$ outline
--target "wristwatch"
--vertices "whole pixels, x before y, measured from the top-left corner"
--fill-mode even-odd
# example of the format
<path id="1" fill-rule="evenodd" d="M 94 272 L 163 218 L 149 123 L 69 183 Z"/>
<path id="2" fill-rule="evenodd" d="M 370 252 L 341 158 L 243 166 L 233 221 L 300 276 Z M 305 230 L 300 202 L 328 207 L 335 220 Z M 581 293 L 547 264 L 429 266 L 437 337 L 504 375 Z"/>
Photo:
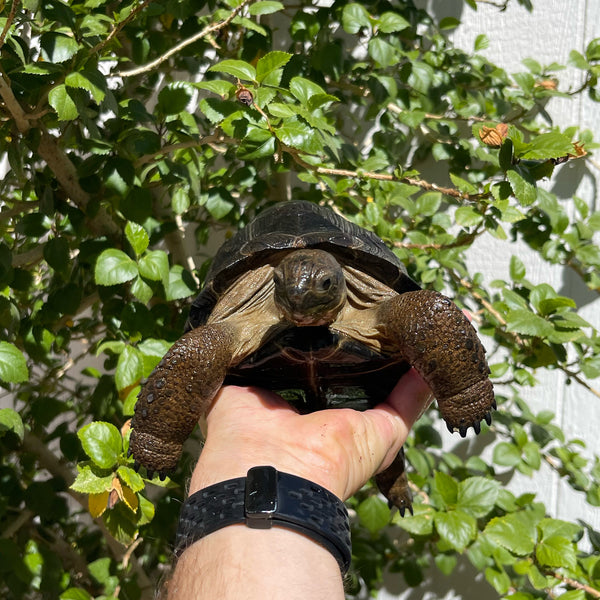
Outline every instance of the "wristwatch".
<path id="1" fill-rule="evenodd" d="M 331 492 L 319 485 L 297 476 L 281 472 L 270 466 L 260 466 L 249 469 L 246 476 L 214 484 L 191 495 L 183 505 L 176 537 L 175 553 L 178 557 L 184 550 L 196 541 L 228 525 L 244 523 L 250 528 L 267 529 L 276 526 L 287 528 L 302 533 L 322 545 L 334 555 L 343 574 L 347 573 L 351 560 L 351 544 L 348 512 L 343 502 Z"/>

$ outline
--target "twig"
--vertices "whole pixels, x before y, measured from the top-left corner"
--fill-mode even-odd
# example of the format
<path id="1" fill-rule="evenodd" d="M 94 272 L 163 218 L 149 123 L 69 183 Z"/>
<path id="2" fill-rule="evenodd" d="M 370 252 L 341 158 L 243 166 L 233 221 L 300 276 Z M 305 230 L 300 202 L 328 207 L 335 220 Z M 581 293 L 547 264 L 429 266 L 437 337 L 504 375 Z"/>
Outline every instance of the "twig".
<path id="1" fill-rule="evenodd" d="M 354 178 L 379 180 L 384 181 L 394 181 L 416 186 L 427 191 L 435 191 L 459 199 L 471 201 L 477 201 L 491 196 L 487 193 L 469 194 L 461 191 L 455 188 L 447 188 L 419 179 L 408 177 L 404 177 L 386 173 L 379 173 L 368 171 L 355 171 L 343 169 L 319 167 L 310 164 L 299 157 L 298 153 L 295 149 L 288 147 L 282 148 L 291 155 L 295 162 L 304 168 L 318 174 L 348 177 Z"/>
<path id="2" fill-rule="evenodd" d="M 568 369 L 559 365 L 559 368 L 569 377 L 575 380 L 579 384 L 586 388 L 590 392 L 599 398 L 600 398 L 600 391 L 599 391 L 592 387 L 584 380 L 577 374 L 572 372 Z"/>
<path id="3" fill-rule="evenodd" d="M 457 120 L 464 121 L 485 122 L 491 120 L 488 118 L 474 116 L 468 117 L 462 117 L 458 115 L 451 116 L 428 113 L 425 113 L 425 118 L 436 120 Z M 396 104 L 392 103 L 388 103 L 387 109 L 397 114 L 401 114 L 409 111 L 407 111 Z"/>
<path id="4" fill-rule="evenodd" d="M 196 140 L 191 140 L 165 146 L 156 152 L 144 155 L 137 159 L 134 164 L 135 168 L 140 167 L 150 162 L 156 158 L 182 149 L 193 148 L 203 145 L 218 143 L 237 143 L 236 140 L 217 135 L 208 135 Z"/>
<path id="5" fill-rule="evenodd" d="M 551 576 L 556 578 L 560 580 L 569 586 L 576 589 L 582 590 L 594 598 L 600 599 L 600 591 L 585 584 L 556 572 L 546 570 L 545 572 Z"/>
<path id="6" fill-rule="evenodd" d="M 36 264 L 43 258 L 43 253 L 44 245 L 38 245 L 29 251 L 14 255 L 12 261 L 12 266 L 19 268 Z"/>
<path id="7" fill-rule="evenodd" d="M 12 24 L 14 20 L 19 2 L 19 0 L 13 0 L 10 12 L 7 18 L 6 22 L 2 31 L 0 34 L 0 49 L 4 45 L 5 39 Z"/>
<path id="8" fill-rule="evenodd" d="M 91 50 L 91 54 L 95 54 L 101 50 L 138 14 L 153 0 L 144 0 L 135 7 L 134 7 L 127 17 L 122 21 L 114 26 L 109 34 L 106 39 L 100 42 Z"/>
<path id="9" fill-rule="evenodd" d="M 5 77 L 6 77 L 3 71 L 0 75 L 0 94 L 5 104 L 8 111 L 14 120 L 17 127 L 20 133 L 24 133 L 28 132 L 31 126 L 30 121 L 28 117 L 15 97 Z"/>
<path id="10" fill-rule="evenodd" d="M 150 71 L 164 62 L 187 46 L 194 43 L 207 35 L 224 28 L 249 4 L 254 0 L 243 0 L 243 2 L 238 6 L 222 21 L 209 25 L 196 34 L 184 40 L 167 51 L 156 59 L 140 67 L 126 71 L 117 72 L 115 75 L 124 78 L 138 75 Z"/>

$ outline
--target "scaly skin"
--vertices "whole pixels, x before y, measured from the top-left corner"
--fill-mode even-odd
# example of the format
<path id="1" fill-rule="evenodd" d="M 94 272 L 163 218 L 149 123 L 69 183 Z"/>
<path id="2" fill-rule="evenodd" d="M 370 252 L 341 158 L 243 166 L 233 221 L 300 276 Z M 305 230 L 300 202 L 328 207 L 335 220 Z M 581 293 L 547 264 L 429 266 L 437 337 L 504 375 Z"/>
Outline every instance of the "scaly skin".
<path id="1" fill-rule="evenodd" d="M 473 327 L 463 313 L 450 299 L 435 291 L 421 290 L 399 295 L 381 304 L 378 310 L 384 341 L 384 349 L 399 354 L 417 370 L 430 387 L 437 399 L 442 416 L 451 432 L 457 429 L 464 438 L 470 425 L 479 433 L 481 420 L 491 421 L 491 410 L 496 407 L 484 349 Z M 405 470 L 404 453 L 402 449 L 390 467 L 375 477 L 378 487 L 390 502 L 398 507 L 402 517 L 407 509 L 412 513 L 412 498 Z"/>
<path id="2" fill-rule="evenodd" d="M 163 475 L 175 468 L 181 454 L 183 443 L 191 433 L 200 418 L 206 411 L 222 384 L 233 355 L 234 346 L 232 329 L 225 324 L 203 326 L 189 332 L 176 342 L 152 373 L 140 392 L 132 421 L 132 430 L 129 448 L 136 462 L 146 467 L 150 478 L 155 470 Z"/>
<path id="3" fill-rule="evenodd" d="M 413 515 L 412 502 L 412 494 L 410 489 L 406 472 L 404 449 L 401 448 L 391 465 L 386 469 L 375 477 L 376 484 L 383 495 L 388 499 L 389 503 L 397 507 L 402 517 L 407 510 Z"/>
<path id="4" fill-rule="evenodd" d="M 378 309 L 385 348 L 396 352 L 414 367 L 429 385 L 437 400 L 442 416 L 451 431 L 458 430 L 463 437 L 471 425 L 478 433 L 481 420 L 489 421 L 491 410 L 496 407 L 484 349 L 473 327 L 463 313 L 450 299 L 435 291 L 421 290 L 402 294 L 383 303 Z"/>

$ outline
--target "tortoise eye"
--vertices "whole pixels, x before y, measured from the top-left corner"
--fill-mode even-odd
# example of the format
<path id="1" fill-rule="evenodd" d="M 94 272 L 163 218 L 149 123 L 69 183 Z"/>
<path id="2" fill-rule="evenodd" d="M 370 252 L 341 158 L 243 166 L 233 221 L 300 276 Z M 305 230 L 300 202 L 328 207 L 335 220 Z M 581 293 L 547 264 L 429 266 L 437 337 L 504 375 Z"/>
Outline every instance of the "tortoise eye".
<path id="1" fill-rule="evenodd" d="M 320 285 L 321 289 L 326 291 L 330 289 L 332 282 L 330 277 L 326 277 L 320 281 Z"/>

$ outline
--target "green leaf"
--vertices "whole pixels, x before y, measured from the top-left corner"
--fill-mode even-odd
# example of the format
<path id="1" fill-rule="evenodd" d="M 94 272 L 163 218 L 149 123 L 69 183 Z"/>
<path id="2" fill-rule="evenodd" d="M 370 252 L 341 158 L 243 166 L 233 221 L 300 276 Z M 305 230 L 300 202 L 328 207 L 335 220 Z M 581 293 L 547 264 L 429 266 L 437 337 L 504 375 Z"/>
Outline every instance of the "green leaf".
<path id="1" fill-rule="evenodd" d="M 70 251 L 69 244 L 66 238 L 62 237 L 54 237 L 45 244 L 43 251 L 46 262 L 55 270 L 59 272 L 66 272 L 70 263 Z"/>
<path id="2" fill-rule="evenodd" d="M 528 335 L 540 337 L 546 337 L 552 334 L 554 329 L 550 322 L 526 309 L 510 310 L 506 315 L 507 326 L 507 330 L 523 335 Z"/>
<path id="3" fill-rule="evenodd" d="M 503 595 L 509 591 L 511 583 L 510 579 L 506 572 L 502 568 L 498 569 L 489 567 L 485 569 L 485 575 L 486 579 L 490 584 L 498 593 Z"/>
<path id="4" fill-rule="evenodd" d="M 23 422 L 19 413 L 12 409 L 8 408 L 2 408 L 0 411 L 0 438 L 4 435 L 6 431 L 12 431 L 23 441 L 25 431 L 24 428 Z"/>
<path id="5" fill-rule="evenodd" d="M 147 248 L 149 244 L 149 237 L 145 229 L 140 225 L 129 221 L 125 227 L 125 232 L 127 239 L 138 256 L 141 255 Z"/>
<path id="6" fill-rule="evenodd" d="M 379 17 L 377 26 L 379 31 L 386 33 L 392 33 L 400 31 L 410 27 L 410 23 L 403 17 L 396 13 L 387 11 Z"/>
<path id="7" fill-rule="evenodd" d="M 124 283 L 132 279 L 138 275 L 138 266 L 130 257 L 121 250 L 113 249 L 107 249 L 102 252 L 96 261 L 95 272 L 95 280 L 98 285 L 109 286 Z"/>
<path id="8" fill-rule="evenodd" d="M 40 43 L 41 53 L 44 60 L 53 63 L 62 63 L 74 57 L 77 53 L 79 49 L 79 45 L 77 41 L 74 37 L 68 36 L 62 33 L 54 32 L 45 32 L 40 38 Z"/>
<path id="9" fill-rule="evenodd" d="M 375 534 L 388 525 L 390 521 L 390 510 L 386 503 L 377 496 L 370 496 L 358 505 L 357 513 L 362 524 L 373 534 Z"/>
<path id="10" fill-rule="evenodd" d="M 403 517 L 397 512 L 393 520 L 396 525 L 414 535 L 421 536 L 428 536 L 433 532 L 434 516 L 435 512 L 432 507 L 421 504 L 413 504 L 414 515 L 407 515 Z"/>
<path id="11" fill-rule="evenodd" d="M 494 464 L 495 463 L 502 466 L 514 467 L 521 463 L 522 458 L 520 449 L 514 444 L 507 442 L 500 442 L 494 446 L 493 457 Z"/>
<path id="12" fill-rule="evenodd" d="M 285 9 L 284 5 L 280 2 L 272 0 L 262 0 L 250 5 L 248 11 L 250 15 L 256 16 L 270 14 L 283 10 Z"/>
<path id="13" fill-rule="evenodd" d="M 506 174 L 507 178 L 510 183 L 515 196 L 522 206 L 528 206 L 534 202 L 535 202 L 537 195 L 536 188 L 530 177 L 524 177 L 522 170 L 520 173 L 515 169 L 509 169 Z"/>
<path id="14" fill-rule="evenodd" d="M 291 58 L 292 54 L 280 51 L 272 51 L 259 59 L 256 66 L 256 80 L 260 83 L 271 73 L 287 64 Z"/>
<path id="15" fill-rule="evenodd" d="M 514 554 L 524 556 L 532 553 L 535 547 L 536 533 L 536 520 L 534 515 L 529 512 L 521 511 L 523 512 L 511 513 L 504 516 L 493 518 L 487 525 L 484 530 L 485 536 Z"/>
<path id="16" fill-rule="evenodd" d="M 460 482 L 458 487 L 457 506 L 460 510 L 476 518 L 480 518 L 485 516 L 494 508 L 499 492 L 499 482 L 483 477 L 474 476 Z"/>
<path id="17" fill-rule="evenodd" d="M 552 132 L 536 136 L 528 146 L 526 152 L 520 156 L 524 159 L 540 159 L 559 158 L 573 152 L 573 145 L 570 137 L 558 132 Z"/>
<path id="18" fill-rule="evenodd" d="M 363 27 L 370 28 L 371 26 L 369 15 L 365 8 L 361 4 L 351 3 L 344 6 L 342 17 L 342 26 L 346 33 L 355 34 L 359 32 Z"/>
<path id="19" fill-rule="evenodd" d="M 449 475 L 441 471 L 436 471 L 434 478 L 435 484 L 435 489 L 441 498 L 446 508 L 447 507 L 451 507 L 456 505 L 458 494 L 458 484 L 456 480 Z"/>
<path id="20" fill-rule="evenodd" d="M 369 54 L 374 61 L 383 67 L 389 67 L 395 65 L 398 60 L 396 48 L 392 45 L 379 37 L 375 37 L 370 40 L 368 44 L 368 50 Z"/>
<path id="21" fill-rule="evenodd" d="M 318 139 L 315 132 L 307 125 L 298 121 L 288 121 L 276 130 L 276 135 L 281 142 L 286 145 L 301 150 L 310 154 L 316 154 L 322 149 L 322 145 Z"/>
<path id="22" fill-rule="evenodd" d="M 470 206 L 462 206 L 457 209 L 455 213 L 455 218 L 457 224 L 463 227 L 470 227 L 475 226 L 483 220 L 483 216 L 472 207 Z"/>
<path id="23" fill-rule="evenodd" d="M 142 490 L 146 487 L 143 479 L 134 469 L 125 466 L 121 466 L 117 469 L 117 473 L 122 482 L 126 484 L 133 492 L 137 492 Z"/>
<path id="24" fill-rule="evenodd" d="M 312 96 L 325 94 L 325 91 L 317 84 L 309 80 L 302 77 L 295 77 L 290 80 L 289 87 L 290 91 L 299 102 L 304 106 L 308 107 L 308 102 Z"/>
<path id="25" fill-rule="evenodd" d="M 94 100 L 98 103 L 101 103 L 104 99 L 106 94 L 104 89 L 98 85 L 99 82 L 95 83 L 89 78 L 94 76 L 89 73 L 77 72 L 73 72 L 68 74 L 65 80 L 66 86 L 76 88 L 83 89 L 89 92 Z"/>
<path id="26" fill-rule="evenodd" d="M 573 570 L 577 567 L 577 558 L 574 544 L 569 540 L 561 536 L 555 535 L 541 540 L 536 547 L 536 558 L 541 566 L 554 567 L 566 567 Z"/>
<path id="27" fill-rule="evenodd" d="M 489 38 L 484 34 L 479 34 L 476 38 L 474 44 L 474 51 L 477 52 L 488 48 L 489 46 Z"/>
<path id="28" fill-rule="evenodd" d="M 477 524 L 475 519 L 471 516 L 460 510 L 454 510 L 447 512 L 439 512 L 435 514 L 435 526 L 438 533 L 444 541 L 458 552 L 462 552 L 471 541 L 475 538 L 477 531 Z"/>
<path id="29" fill-rule="evenodd" d="M 460 26 L 461 21 L 454 17 L 445 17 L 440 20 L 439 27 L 442 30 L 447 30 L 454 29 Z"/>
<path id="30" fill-rule="evenodd" d="M 243 139 L 238 148 L 237 155 L 244 160 L 254 160 L 259 158 L 263 158 L 271 156 L 275 153 L 276 145 L 276 140 L 273 136 L 270 131 L 256 127 L 250 127 L 247 134 Z"/>
<path id="31" fill-rule="evenodd" d="M 60 121 L 67 121 L 76 119 L 79 115 L 78 110 L 74 102 L 69 95 L 65 84 L 61 84 L 51 89 L 48 95 L 48 102 L 56 112 Z"/>
<path id="32" fill-rule="evenodd" d="M 166 115 L 173 115 L 178 114 L 185 110 L 190 102 L 192 96 L 187 84 L 180 82 L 176 82 L 162 88 L 158 95 L 158 107 L 161 112 Z"/>
<path id="33" fill-rule="evenodd" d="M 244 61 L 231 59 L 230 59 L 219 62 L 208 69 L 210 71 L 226 73 L 244 81 L 256 81 L 256 70 L 252 65 Z"/>
<path id="34" fill-rule="evenodd" d="M 512 255 L 510 261 L 510 265 L 509 270 L 510 276 L 513 281 L 522 281 L 526 274 L 526 269 L 525 265 L 521 259 L 517 255 Z"/>
<path id="35" fill-rule="evenodd" d="M 170 270 L 168 288 L 165 290 L 167 299 L 169 301 L 177 300 L 187 298 L 193 294 L 197 293 L 195 282 L 189 273 L 180 265 L 174 265 Z"/>
<path id="36" fill-rule="evenodd" d="M 60 594 L 59 599 L 61 600 L 93 600 L 89 593 L 85 590 L 80 588 L 69 588 Z"/>
<path id="37" fill-rule="evenodd" d="M 232 95 L 236 87 L 234 84 L 229 81 L 216 79 L 209 81 L 205 81 L 194 83 L 194 86 L 199 89 L 204 89 L 212 92 L 226 98 L 231 95 Z"/>
<path id="38" fill-rule="evenodd" d="M 119 391 L 129 388 L 139 383 L 143 376 L 143 362 L 141 354 L 137 349 L 126 345 L 119 357 L 115 374 L 115 383 Z"/>
<path id="39" fill-rule="evenodd" d="M 69 488 L 77 492 L 88 494 L 97 494 L 111 490 L 114 474 L 111 472 L 107 475 L 105 470 L 103 476 L 98 473 L 99 469 L 89 464 L 77 464 L 78 473 L 74 481 Z"/>
<path id="40" fill-rule="evenodd" d="M 92 460 L 96 464 L 102 468 L 111 468 L 116 464 L 122 450 L 122 440 L 120 432 L 114 425 L 105 422 L 97 421 L 85 426 L 78 431 L 78 436 L 86 453 Z"/>
<path id="41" fill-rule="evenodd" d="M 169 273 L 169 261 L 166 252 L 162 250 L 157 250 L 153 251 L 147 251 L 140 259 L 138 264 L 140 276 L 153 281 L 161 281 L 166 283 L 168 281 Z"/>
<path id="42" fill-rule="evenodd" d="M 22 352 L 15 346 L 8 342 L 0 341 L 0 379 L 5 382 L 10 383 L 19 383 L 29 380 L 29 372 L 26 359 Z"/>

